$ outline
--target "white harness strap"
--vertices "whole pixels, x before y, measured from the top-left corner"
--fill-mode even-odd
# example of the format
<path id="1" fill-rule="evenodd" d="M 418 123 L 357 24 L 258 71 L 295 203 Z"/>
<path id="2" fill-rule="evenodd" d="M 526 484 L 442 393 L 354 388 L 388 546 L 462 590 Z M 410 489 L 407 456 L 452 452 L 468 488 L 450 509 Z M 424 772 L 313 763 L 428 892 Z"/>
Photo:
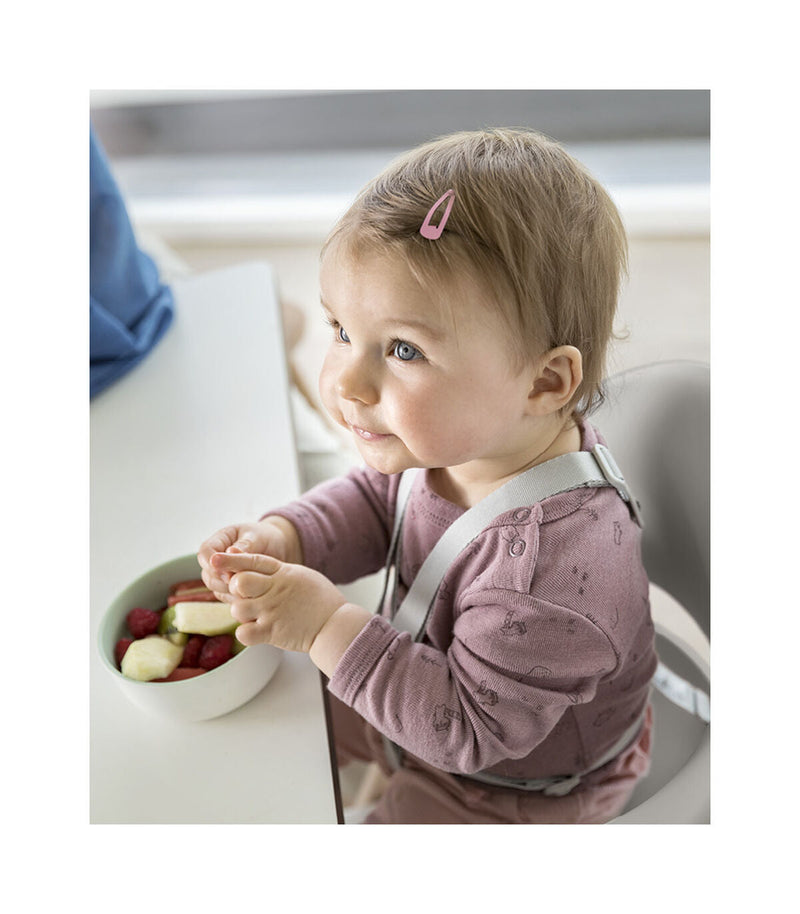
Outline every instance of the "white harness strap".
<path id="1" fill-rule="evenodd" d="M 400 559 L 402 523 L 409 497 L 419 470 L 413 469 L 402 473 L 397 494 L 394 524 L 387 562 L 384 587 L 380 606 L 386 609 L 394 627 L 411 634 L 415 641 L 421 640 L 434 599 L 446 572 L 459 553 L 498 516 L 516 508 L 526 507 L 559 493 L 585 487 L 614 487 L 626 503 L 639 527 L 643 526 L 639 504 L 623 477 L 610 452 L 604 445 L 597 444 L 592 450 L 566 454 L 536 466 L 512 479 L 460 516 L 443 534 L 425 560 L 400 606 L 396 607 L 397 573 Z M 570 776 L 539 779 L 516 779 L 481 773 L 473 774 L 469 778 L 500 786 L 539 791 L 554 795 L 564 795 L 580 782 L 582 776 L 608 763 L 629 745 L 638 734 L 642 721 L 642 715 L 589 770 Z M 660 664 L 653 684 L 670 682 L 672 693 L 681 692 L 680 684 L 699 692 Z M 384 743 L 390 760 L 399 766 L 402 758 L 400 748 L 384 736 Z M 694 700 L 694 707 L 707 709 L 708 696 Z"/>
<path id="2" fill-rule="evenodd" d="M 534 504 L 555 494 L 584 487 L 613 486 L 628 505 L 638 524 L 642 526 L 639 506 L 607 448 L 599 443 L 592 450 L 566 454 L 536 466 L 510 480 L 463 514 L 446 530 L 424 562 L 402 604 L 391 619 L 398 630 L 410 632 L 417 640 L 421 637 L 432 602 L 445 573 L 460 552 L 498 516 L 513 509 Z M 386 570 L 395 565 L 396 554 L 399 550 L 400 530 L 408 498 L 418 470 L 410 470 L 402 474 L 396 505 L 394 530 Z M 391 589 L 388 574 L 384 596 Z"/>

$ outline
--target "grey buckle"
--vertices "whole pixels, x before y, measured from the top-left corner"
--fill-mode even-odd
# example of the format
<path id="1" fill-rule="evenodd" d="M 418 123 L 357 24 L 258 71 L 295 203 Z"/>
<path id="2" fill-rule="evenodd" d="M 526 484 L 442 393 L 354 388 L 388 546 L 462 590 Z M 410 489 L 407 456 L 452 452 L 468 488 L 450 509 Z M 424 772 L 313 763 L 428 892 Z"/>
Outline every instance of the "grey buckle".
<path id="1" fill-rule="evenodd" d="M 607 481 L 612 485 L 627 504 L 640 528 L 644 526 L 639 503 L 623 476 L 612 455 L 608 448 L 601 444 L 597 444 L 592 448 L 592 453 Z"/>
<path id="2" fill-rule="evenodd" d="M 573 775 L 556 781 L 545 788 L 542 793 L 548 796 L 554 796 L 561 797 L 570 793 L 581 781 L 580 775 Z"/>

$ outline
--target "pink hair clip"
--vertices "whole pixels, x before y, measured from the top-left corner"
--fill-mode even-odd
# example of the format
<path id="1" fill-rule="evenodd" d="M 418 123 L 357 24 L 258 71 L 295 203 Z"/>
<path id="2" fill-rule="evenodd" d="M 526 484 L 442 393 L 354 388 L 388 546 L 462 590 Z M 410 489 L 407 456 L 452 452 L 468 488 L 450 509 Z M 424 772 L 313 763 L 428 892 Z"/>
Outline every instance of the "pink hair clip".
<path id="1" fill-rule="evenodd" d="M 422 236 L 431 240 L 436 240 L 441 236 L 449 217 L 454 202 L 455 192 L 453 189 L 449 189 L 435 202 L 428 212 L 419 231 Z M 431 225 L 431 220 L 439 206 L 446 200 L 448 200 L 446 208 L 437 226 Z"/>

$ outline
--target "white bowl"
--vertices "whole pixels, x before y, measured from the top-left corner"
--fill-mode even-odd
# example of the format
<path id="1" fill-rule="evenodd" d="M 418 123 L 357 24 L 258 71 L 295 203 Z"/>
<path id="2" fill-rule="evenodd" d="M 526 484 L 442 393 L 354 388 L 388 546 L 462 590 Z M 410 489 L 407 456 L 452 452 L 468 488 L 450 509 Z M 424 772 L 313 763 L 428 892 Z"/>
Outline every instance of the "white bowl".
<path id="1" fill-rule="evenodd" d="M 130 701 L 145 711 L 164 717 L 189 721 L 201 721 L 221 716 L 243 705 L 261 691 L 272 677 L 280 662 L 282 651 L 270 645 L 249 646 L 220 666 L 194 678 L 168 683 L 135 681 L 122 675 L 115 662 L 114 649 L 119 638 L 128 636 L 126 615 L 134 606 L 158 610 L 166 606 L 169 588 L 175 583 L 200 577 L 200 568 L 195 555 L 188 555 L 163 564 L 142 575 L 125 589 L 108 608 L 101 622 L 98 637 L 98 648 L 105 667 L 118 686 Z"/>

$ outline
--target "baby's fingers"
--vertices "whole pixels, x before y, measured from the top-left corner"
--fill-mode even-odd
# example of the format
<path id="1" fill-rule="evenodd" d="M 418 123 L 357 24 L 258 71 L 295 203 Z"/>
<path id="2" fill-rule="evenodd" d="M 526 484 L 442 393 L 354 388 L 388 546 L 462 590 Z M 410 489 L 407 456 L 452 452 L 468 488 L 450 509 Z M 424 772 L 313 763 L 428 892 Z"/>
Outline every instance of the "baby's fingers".
<path id="1" fill-rule="evenodd" d="M 270 585 L 270 578 L 266 575 L 256 572 L 243 571 L 235 574 L 231 577 L 229 584 L 229 592 L 236 598 L 249 600 L 263 596 L 268 592 Z"/>
<path id="2" fill-rule="evenodd" d="M 253 530 L 248 530 L 233 538 L 235 540 L 225 549 L 218 550 L 233 554 L 250 553 L 257 553 L 261 551 L 260 539 Z"/>
<path id="3" fill-rule="evenodd" d="M 219 552 L 223 552 L 237 541 L 238 528 L 234 526 L 228 526 L 218 531 L 202 543 L 197 553 L 199 562 L 203 568 L 208 567 L 211 556 Z"/>
<path id="4" fill-rule="evenodd" d="M 220 577 L 214 573 L 210 566 L 202 567 L 201 573 L 201 577 L 204 583 L 210 590 L 214 592 L 218 600 L 222 599 L 221 594 L 227 593 L 229 574 L 225 573 L 224 577 Z"/>
<path id="5" fill-rule="evenodd" d="M 278 571 L 282 564 L 279 560 L 271 556 L 252 553 L 240 553 L 218 552 L 210 557 L 210 566 L 214 573 L 220 576 L 227 574 L 232 575 L 246 571 L 252 571 L 264 575 L 271 575 Z"/>
<path id="6" fill-rule="evenodd" d="M 261 643 L 268 643 L 260 626 L 255 622 L 247 622 L 238 626 L 235 633 L 236 639 L 245 646 L 249 646 Z"/>

